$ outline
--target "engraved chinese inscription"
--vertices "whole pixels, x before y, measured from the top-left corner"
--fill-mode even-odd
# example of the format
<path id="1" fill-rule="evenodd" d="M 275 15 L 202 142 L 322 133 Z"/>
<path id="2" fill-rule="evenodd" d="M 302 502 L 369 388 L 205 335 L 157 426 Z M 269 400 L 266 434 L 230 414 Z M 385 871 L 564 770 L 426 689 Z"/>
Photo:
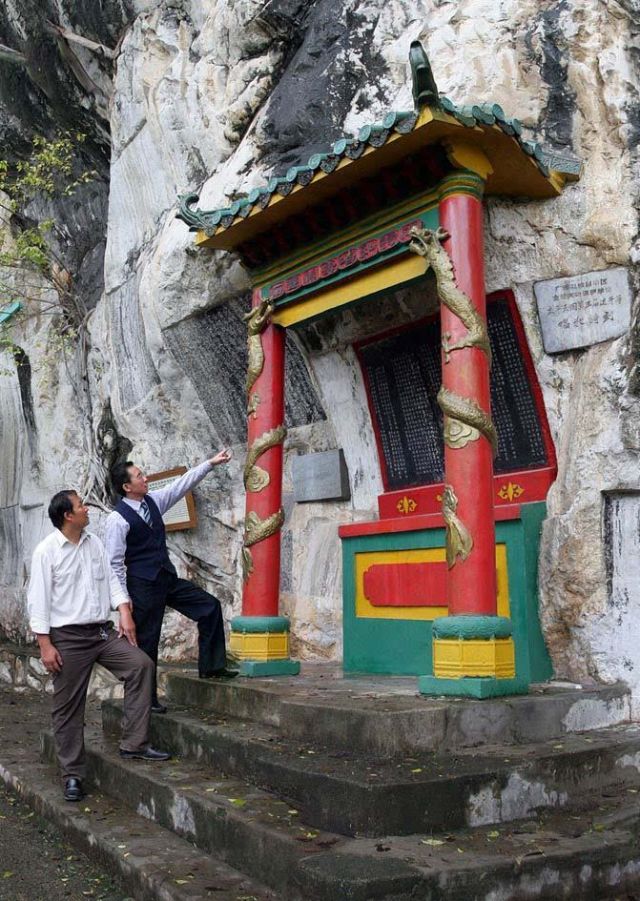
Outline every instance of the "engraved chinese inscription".
<path id="1" fill-rule="evenodd" d="M 436 399 L 441 382 L 440 322 L 433 321 L 361 346 L 359 353 L 367 381 L 387 490 L 435 483 L 443 480 L 443 450 L 442 415 Z M 491 379 L 491 407 L 499 438 L 494 470 L 497 474 L 548 465 L 548 457 L 530 378 L 524 363 L 514 322 L 507 301 L 497 300 L 488 306 L 488 328 L 493 360 Z"/>
<path id="2" fill-rule="evenodd" d="M 538 282 L 534 286 L 542 332 L 544 348 L 547 353 L 555 353 L 585 347 L 621 336 L 630 326 L 631 292 L 627 270 L 623 266 L 576 276 Z"/>

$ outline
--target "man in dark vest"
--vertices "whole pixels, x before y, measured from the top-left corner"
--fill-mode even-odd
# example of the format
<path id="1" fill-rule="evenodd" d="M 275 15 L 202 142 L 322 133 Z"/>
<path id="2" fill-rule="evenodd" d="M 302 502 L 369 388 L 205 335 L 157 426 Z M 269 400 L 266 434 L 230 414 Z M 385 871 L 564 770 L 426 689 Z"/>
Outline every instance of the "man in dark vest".
<path id="1" fill-rule="evenodd" d="M 167 487 L 149 492 L 147 480 L 141 469 L 129 461 L 115 465 L 111 475 L 114 488 L 122 497 L 106 521 L 105 541 L 111 565 L 120 583 L 131 599 L 138 644 L 157 665 L 159 642 L 165 607 L 170 607 L 198 623 L 199 651 L 198 668 L 200 678 L 232 678 L 237 672 L 227 670 L 223 619 L 219 600 L 189 581 L 178 577 L 167 551 L 163 514 L 208 475 L 215 466 L 226 463 L 230 458 L 230 452 L 224 449 L 210 459 L 193 468 Z M 151 711 L 158 713 L 166 713 L 166 707 L 159 703 L 155 679 Z"/>

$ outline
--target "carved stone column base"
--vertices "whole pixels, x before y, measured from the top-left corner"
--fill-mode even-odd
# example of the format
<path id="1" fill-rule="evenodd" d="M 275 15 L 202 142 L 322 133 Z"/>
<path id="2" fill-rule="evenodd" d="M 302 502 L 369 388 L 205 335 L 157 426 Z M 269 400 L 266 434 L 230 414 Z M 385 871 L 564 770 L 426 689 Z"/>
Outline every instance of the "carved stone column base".
<path id="1" fill-rule="evenodd" d="M 528 681 L 516 676 L 515 647 L 512 635 L 512 624 L 508 617 L 467 615 L 444 617 L 435 620 L 433 628 L 433 676 L 419 676 L 419 691 L 424 694 L 483 698 L 522 693 L 528 691 Z"/>
<path id="2" fill-rule="evenodd" d="M 249 677 L 258 677 L 280 675 L 298 675 L 300 667 L 300 663 L 289 658 L 289 621 L 287 617 L 239 616 L 232 619 L 229 647 L 231 653 L 240 661 L 239 670 L 240 674 Z"/>
<path id="3" fill-rule="evenodd" d="M 466 639 L 433 639 L 433 655 L 434 677 L 443 678 L 487 677 L 498 678 L 515 678 L 515 650 L 512 638 Z"/>

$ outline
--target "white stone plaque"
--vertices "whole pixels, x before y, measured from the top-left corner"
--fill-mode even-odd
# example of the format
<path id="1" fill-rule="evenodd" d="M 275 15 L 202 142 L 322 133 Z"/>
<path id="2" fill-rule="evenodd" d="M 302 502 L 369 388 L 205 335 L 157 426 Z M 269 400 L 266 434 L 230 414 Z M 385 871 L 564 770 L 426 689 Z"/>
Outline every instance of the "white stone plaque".
<path id="1" fill-rule="evenodd" d="M 315 501 L 346 500 L 350 499 L 350 489 L 347 469 L 342 449 L 296 456 L 293 461 L 293 480 L 295 501 L 299 503 Z"/>
<path id="2" fill-rule="evenodd" d="M 547 353 L 555 353 L 584 347 L 618 337 L 625 333 L 630 326 L 631 292 L 627 268 L 618 267 L 569 277 L 537 282 L 534 286 L 542 332 L 544 348 Z"/>

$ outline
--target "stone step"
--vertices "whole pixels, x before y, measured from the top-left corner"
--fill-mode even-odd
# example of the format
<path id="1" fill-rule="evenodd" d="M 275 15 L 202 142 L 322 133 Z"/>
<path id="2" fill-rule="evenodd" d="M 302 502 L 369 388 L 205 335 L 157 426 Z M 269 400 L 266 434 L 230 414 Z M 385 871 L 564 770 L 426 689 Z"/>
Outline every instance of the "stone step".
<path id="1" fill-rule="evenodd" d="M 378 839 L 344 838 L 311 829 L 286 805 L 251 786 L 221 777 L 199 762 L 175 761 L 163 764 L 123 761 L 117 756 L 114 742 L 109 746 L 97 733 L 89 737 L 88 756 L 90 775 L 98 790 L 116 798 L 159 826 L 173 830 L 180 837 L 270 885 L 281 901 L 431 901 L 473 901 L 565 898 L 574 901 L 615 898 L 640 886 L 640 855 L 637 838 L 640 809 L 637 792 L 630 794 L 624 789 L 589 796 L 587 813 L 572 815 L 559 811 L 546 812 L 541 819 L 508 829 L 488 827 Z M 46 744 L 52 754 L 51 737 Z M 248 895 L 261 900 L 264 895 Z"/>
<path id="2" fill-rule="evenodd" d="M 527 823 L 519 830 L 484 828 L 423 836 L 391 837 L 383 840 L 355 839 L 349 854 L 323 855 L 304 862 L 308 897 L 315 898 L 315 890 L 344 866 L 352 872 L 358 861 L 365 880 L 368 867 L 382 866 L 379 858 L 387 856 L 388 876 L 396 878 L 385 898 L 400 901 L 559 901 L 601 901 L 608 899 L 637 898 L 640 885 L 640 854 L 638 850 L 638 824 L 640 812 L 637 802 L 624 809 L 622 800 L 609 801 L 609 810 L 594 796 L 591 802 L 599 817 L 571 817 L 555 812 L 542 821 Z M 366 888 L 362 893 L 336 896 L 366 901 L 380 896 L 367 893 Z M 322 894 L 322 901 L 329 901 L 330 894 Z"/>
<path id="3" fill-rule="evenodd" d="M 444 751 L 490 744 L 517 744 L 551 740 L 575 732 L 589 731 L 628 722 L 630 718 L 629 688 L 622 684 L 584 689 L 559 685 L 533 686 L 529 695 L 481 701 L 427 698 L 418 694 L 416 679 L 363 677 L 336 678 L 332 670 L 316 673 L 310 667 L 311 674 L 302 678 L 220 681 L 201 680 L 188 673 L 168 672 L 164 681 L 170 703 L 194 707 L 278 728 L 282 734 L 301 741 L 318 743 L 337 748 L 350 747 L 365 754 L 390 758 L 432 751 Z"/>
<path id="4" fill-rule="evenodd" d="M 268 727 L 242 721 L 224 720 L 211 713 L 175 710 L 166 715 L 152 717 L 152 742 L 182 758 L 194 759 L 214 770 L 276 793 L 299 811 L 303 819 L 315 828 L 345 835 L 385 836 L 502 823 L 529 816 L 537 809 L 578 806 L 586 792 L 615 784 L 635 785 L 640 782 L 640 726 L 623 726 L 577 735 L 567 735 L 562 741 L 489 749 L 482 755 L 472 750 L 446 755 L 419 755 L 392 761 L 363 756 L 359 751 L 332 751 L 307 743 L 292 742 Z M 121 703 L 106 700 L 103 704 L 103 728 L 108 735 L 120 733 Z"/>
<path id="5" fill-rule="evenodd" d="M 129 805 L 133 810 L 208 852 L 214 853 L 231 866 L 291 897 L 298 896 L 296 880 L 299 864 L 310 855 L 322 853 L 328 848 L 347 846 L 351 839 L 314 829 L 304 823 L 299 812 L 276 796 L 235 778 L 225 776 L 193 761 L 175 760 L 165 763 L 148 763 L 122 760 L 117 753 L 117 741 L 107 741 L 100 733 L 88 733 L 87 752 L 88 772 L 92 784 L 99 790 Z M 51 733 L 43 733 L 44 755 L 51 760 L 55 757 Z"/>
<path id="6" fill-rule="evenodd" d="M 63 800 L 58 772 L 40 757 L 40 732 L 50 724 L 50 699 L 27 690 L 19 694 L 0 685 L 0 780 L 44 819 L 59 829 L 68 841 L 116 879 L 124 894 L 139 901 L 230 901 L 252 898 L 258 901 L 277 901 L 276 895 L 227 865 L 219 857 L 207 854 L 191 846 L 172 832 L 136 815 L 128 805 L 93 790 L 81 803 L 71 804 Z M 0 898 L 14 900 L 14 895 L 4 893 L 0 883 Z M 47 898 L 47 887 L 43 886 L 41 898 Z"/>

